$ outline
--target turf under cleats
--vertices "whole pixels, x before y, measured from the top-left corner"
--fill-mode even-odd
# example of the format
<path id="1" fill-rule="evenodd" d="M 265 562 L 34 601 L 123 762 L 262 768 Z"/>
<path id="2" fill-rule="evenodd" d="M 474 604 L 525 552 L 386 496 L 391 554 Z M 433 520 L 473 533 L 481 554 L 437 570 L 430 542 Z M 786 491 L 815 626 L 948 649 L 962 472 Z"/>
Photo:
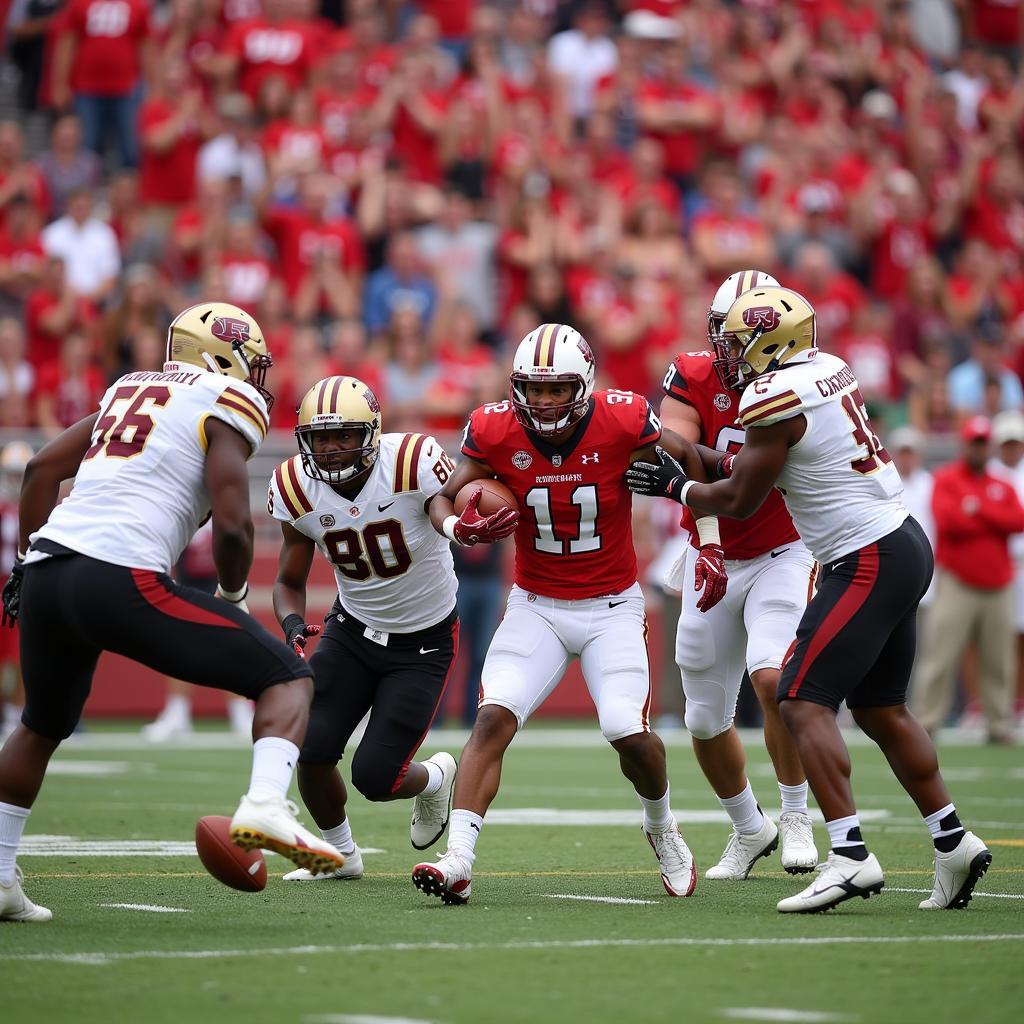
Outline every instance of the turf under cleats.
<path id="1" fill-rule="evenodd" d="M 660 831 L 643 831 L 657 858 L 659 863 L 663 885 L 669 895 L 675 897 L 688 897 L 695 891 L 697 879 L 696 864 L 692 854 L 680 833 L 675 818 L 672 818 L 670 827 Z"/>
<path id="2" fill-rule="evenodd" d="M 448 850 L 438 858 L 436 863 L 419 863 L 412 869 L 412 879 L 414 886 L 427 895 L 439 897 L 445 905 L 465 905 L 469 900 L 471 892 L 471 880 L 472 866 L 469 860 L 455 851 Z"/>
<path id="3" fill-rule="evenodd" d="M 845 901 L 859 896 L 865 899 L 880 892 L 884 884 L 883 872 L 875 856 L 870 852 L 864 861 L 849 858 L 830 851 L 826 862 L 818 866 L 816 877 L 811 885 L 795 895 L 782 900 L 777 905 L 777 911 L 784 913 L 815 913 L 829 910 Z"/>
<path id="4" fill-rule="evenodd" d="M 412 846 L 418 850 L 425 850 L 432 846 L 440 839 L 447 827 L 450 815 L 453 789 L 457 773 L 457 763 L 450 753 L 440 752 L 427 759 L 442 771 L 442 783 L 438 792 L 430 796 L 419 795 L 415 796 L 410 827 L 410 838 Z"/>
<path id="5" fill-rule="evenodd" d="M 741 880 L 746 879 L 757 860 L 771 855 L 779 846 L 779 829 L 767 815 L 763 815 L 761 827 L 758 832 L 751 834 L 742 834 L 733 829 L 718 863 L 706 871 L 705 877 L 710 880 Z"/>
<path id="6" fill-rule="evenodd" d="M 971 899 L 976 885 L 992 863 L 992 856 L 982 840 L 968 831 L 955 849 L 949 852 L 935 851 L 935 880 L 931 896 L 919 903 L 919 909 L 965 909 Z"/>
<path id="7" fill-rule="evenodd" d="M 357 845 L 352 852 L 343 854 L 345 861 L 344 866 L 325 874 L 314 874 L 305 868 L 298 868 L 284 875 L 282 880 L 291 881 L 314 881 L 353 880 L 361 878 L 364 872 L 364 868 L 360 850 Z"/>
<path id="8" fill-rule="evenodd" d="M 818 852 L 815 845 L 811 819 L 808 813 L 791 811 L 781 813 L 778 824 L 781 842 L 781 863 L 786 872 L 792 874 L 801 874 L 813 871 L 818 862 Z"/>
<path id="9" fill-rule="evenodd" d="M 23 875 L 20 867 L 15 866 L 15 880 L 9 885 L 0 884 L 0 921 L 19 923 L 42 923 L 50 921 L 53 915 L 49 909 L 34 904 L 25 894 L 22 888 Z"/>
<path id="10" fill-rule="evenodd" d="M 313 874 L 329 873 L 345 866 L 345 858 L 336 848 L 303 827 L 297 819 L 298 810 L 295 804 L 283 798 L 277 798 L 257 801 L 244 795 L 230 825 L 230 837 L 236 845 L 248 851 L 258 848 L 272 851 L 292 861 L 297 867 L 305 869 Z"/>

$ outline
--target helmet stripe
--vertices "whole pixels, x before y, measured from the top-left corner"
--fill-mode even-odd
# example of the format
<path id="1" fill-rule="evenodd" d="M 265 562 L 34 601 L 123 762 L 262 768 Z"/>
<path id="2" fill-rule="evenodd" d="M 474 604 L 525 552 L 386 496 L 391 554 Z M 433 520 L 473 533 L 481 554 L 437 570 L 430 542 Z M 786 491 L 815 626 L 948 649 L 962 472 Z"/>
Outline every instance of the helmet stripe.
<path id="1" fill-rule="evenodd" d="M 337 377 L 334 382 L 329 402 L 330 408 L 332 411 L 336 409 L 338 399 L 343 381 L 343 377 Z"/>
<path id="2" fill-rule="evenodd" d="M 553 363 L 553 357 L 554 339 L 557 335 L 560 324 L 545 324 L 540 327 L 534 355 L 534 365 L 540 367 L 551 367 Z"/>
<path id="3" fill-rule="evenodd" d="M 331 382 L 331 378 L 327 378 L 319 383 L 317 394 L 317 415 L 322 415 L 325 411 L 325 399 L 328 387 Z"/>

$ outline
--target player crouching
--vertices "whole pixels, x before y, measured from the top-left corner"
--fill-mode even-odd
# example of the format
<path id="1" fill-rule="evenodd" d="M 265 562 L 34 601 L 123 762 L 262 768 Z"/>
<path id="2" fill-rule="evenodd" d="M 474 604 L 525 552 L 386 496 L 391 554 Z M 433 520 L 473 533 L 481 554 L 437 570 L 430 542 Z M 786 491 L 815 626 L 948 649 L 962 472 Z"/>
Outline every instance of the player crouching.
<path id="1" fill-rule="evenodd" d="M 269 512 L 280 521 L 283 537 L 273 605 L 288 641 L 301 656 L 308 639 L 321 633 L 321 627 L 306 622 L 306 582 L 317 547 L 333 567 L 339 593 L 310 664 L 315 676 L 315 692 L 297 773 L 300 793 L 324 838 L 346 857 L 344 867 L 319 877 L 301 869 L 286 874 L 286 881 L 361 877 L 364 867 L 346 815 L 347 790 L 336 767 L 355 728 L 369 711 L 369 722 L 352 762 L 352 783 L 371 802 L 416 797 L 409 836 L 416 850 L 432 846 L 446 830 L 457 767 L 452 755 L 441 752 L 422 762 L 412 760 L 434 719 L 458 650 L 457 584 L 449 544 L 432 529 L 427 509 L 455 466 L 435 439 L 423 434 L 381 433 L 381 409 L 371 388 L 355 377 L 332 376 L 315 384 L 301 400 L 295 432 L 300 453 L 278 467 L 270 483 Z"/>

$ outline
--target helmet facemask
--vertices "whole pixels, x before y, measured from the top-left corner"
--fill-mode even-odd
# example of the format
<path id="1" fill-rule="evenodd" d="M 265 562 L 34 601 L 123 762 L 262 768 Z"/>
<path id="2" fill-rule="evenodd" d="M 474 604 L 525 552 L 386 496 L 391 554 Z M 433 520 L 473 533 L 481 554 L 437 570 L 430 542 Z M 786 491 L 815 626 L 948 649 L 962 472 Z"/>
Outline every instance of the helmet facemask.
<path id="1" fill-rule="evenodd" d="M 531 375 L 513 371 L 510 375 L 510 400 L 517 420 L 524 428 L 541 435 L 552 435 L 561 432 L 584 415 L 589 401 L 586 383 L 579 374 Z M 574 398 L 569 402 L 553 405 L 536 405 L 529 401 L 527 388 L 530 383 L 555 383 L 571 383 L 574 388 Z"/>
<path id="2" fill-rule="evenodd" d="M 268 415 L 271 410 L 275 401 L 274 396 L 265 386 L 266 376 L 274 362 L 269 354 L 256 356 L 251 359 L 246 358 L 243 347 L 242 356 L 246 362 L 249 372 L 246 380 L 263 398 L 266 404 Z"/>
<path id="3" fill-rule="evenodd" d="M 372 441 L 377 428 L 377 424 L 358 421 L 332 421 L 296 426 L 295 433 L 304 470 L 311 478 L 334 484 L 348 482 L 369 471 L 377 460 L 379 449 Z M 313 447 L 313 439 L 317 433 L 343 430 L 360 431 L 364 442 L 359 447 L 326 452 L 316 452 Z M 355 460 L 348 461 L 355 454 Z"/>

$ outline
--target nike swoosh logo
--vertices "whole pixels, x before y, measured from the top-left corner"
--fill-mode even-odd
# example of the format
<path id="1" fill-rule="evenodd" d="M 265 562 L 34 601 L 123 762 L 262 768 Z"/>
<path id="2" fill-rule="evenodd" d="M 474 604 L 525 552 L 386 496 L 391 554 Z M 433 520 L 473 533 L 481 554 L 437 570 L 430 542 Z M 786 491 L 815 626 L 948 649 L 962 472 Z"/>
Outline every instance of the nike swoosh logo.
<path id="1" fill-rule="evenodd" d="M 392 502 L 382 505 L 378 504 L 378 511 L 381 512 L 385 511 L 392 506 L 396 502 L 392 501 Z"/>
<path id="2" fill-rule="evenodd" d="M 772 551 L 769 556 L 773 559 L 786 552 L 791 549 L 784 549 L 777 551 Z"/>
<path id="3" fill-rule="evenodd" d="M 436 649 L 425 649 L 421 647 L 419 651 L 420 654 L 423 655 L 436 652 L 440 649 L 434 648 Z"/>
<path id="4" fill-rule="evenodd" d="M 814 888 L 812 895 L 820 895 L 826 893 L 832 888 L 837 888 L 847 893 L 854 892 L 859 892 L 860 888 L 853 883 L 852 876 L 848 878 L 844 878 L 841 882 L 831 884 L 822 889 Z"/>
<path id="5" fill-rule="evenodd" d="M 626 603 L 626 600 L 622 600 L 617 602 L 609 602 L 609 608 L 614 608 Z"/>

